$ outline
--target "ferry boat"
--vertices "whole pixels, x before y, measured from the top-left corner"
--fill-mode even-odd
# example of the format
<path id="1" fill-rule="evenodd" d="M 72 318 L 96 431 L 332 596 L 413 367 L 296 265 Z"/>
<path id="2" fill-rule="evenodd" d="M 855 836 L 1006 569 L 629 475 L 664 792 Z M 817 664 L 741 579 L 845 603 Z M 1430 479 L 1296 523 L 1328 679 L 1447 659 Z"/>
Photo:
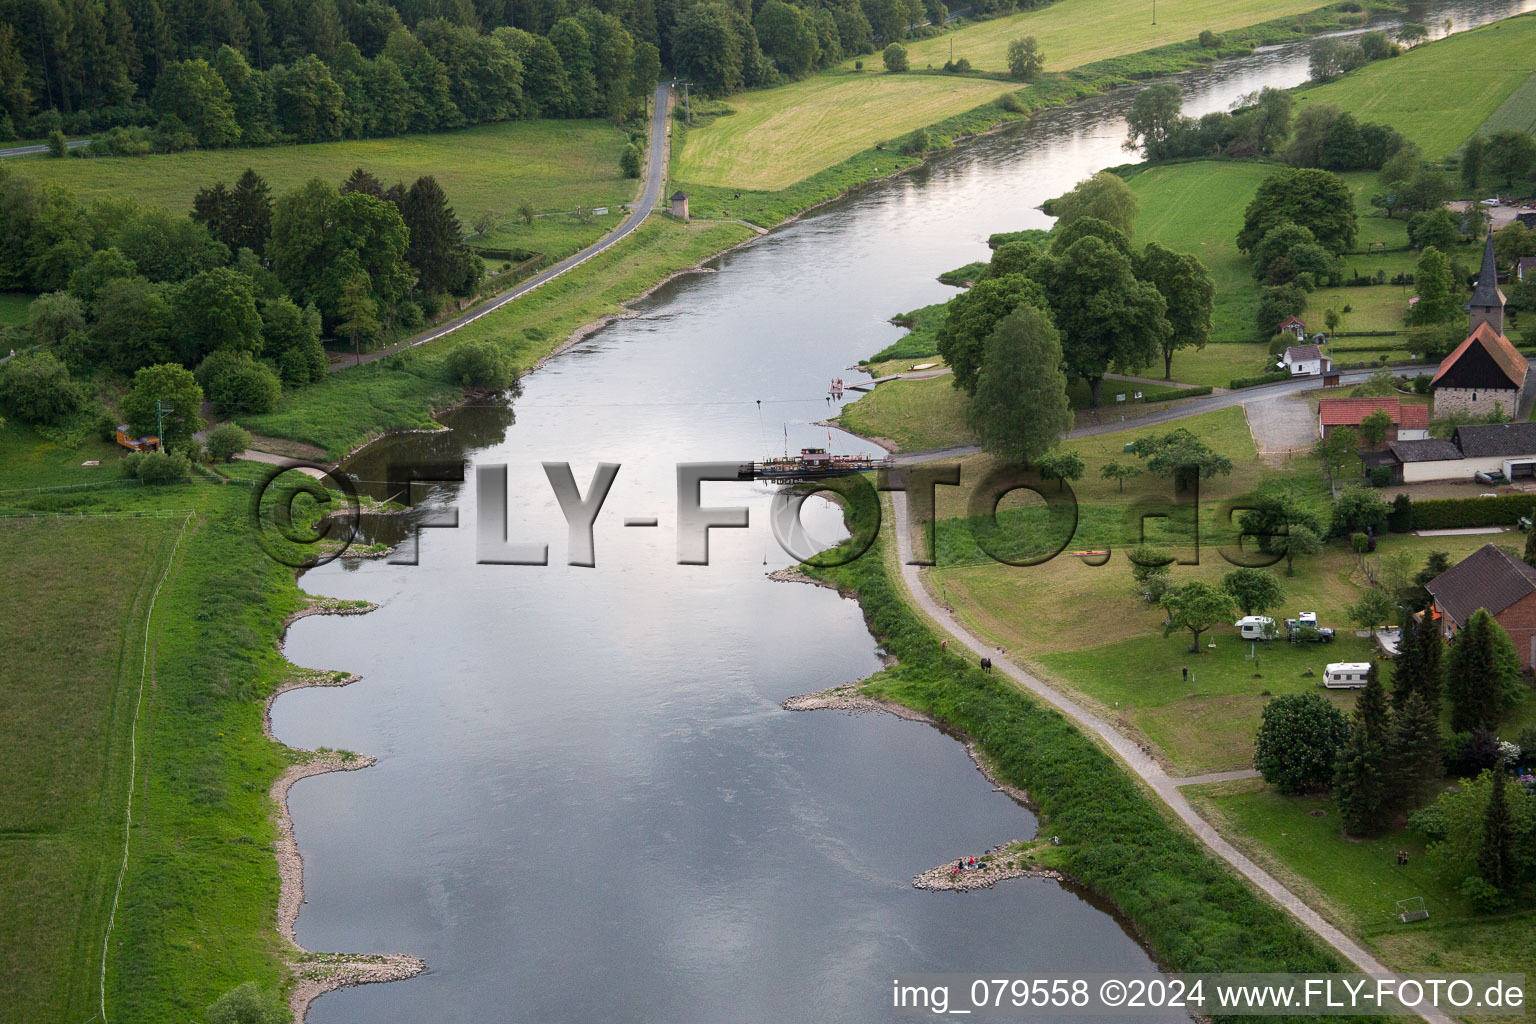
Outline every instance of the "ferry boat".
<path id="1" fill-rule="evenodd" d="M 823 448 L 803 448 L 797 456 L 774 457 L 740 466 L 739 479 L 773 479 L 792 480 L 834 477 L 860 472 L 891 468 L 894 464 L 888 457 L 877 459 L 865 454 L 855 455 L 833 455 Z"/>

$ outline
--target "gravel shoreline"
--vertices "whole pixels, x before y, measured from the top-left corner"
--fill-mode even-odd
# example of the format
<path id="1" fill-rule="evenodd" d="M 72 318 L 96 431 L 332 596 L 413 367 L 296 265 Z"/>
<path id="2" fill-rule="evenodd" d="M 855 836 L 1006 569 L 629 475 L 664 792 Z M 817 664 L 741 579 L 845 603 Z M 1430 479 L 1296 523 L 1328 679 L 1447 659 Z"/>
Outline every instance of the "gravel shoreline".
<path id="1" fill-rule="evenodd" d="M 945 863 L 921 873 L 914 878 L 913 887 L 933 891 L 953 891 L 962 892 L 982 888 L 992 888 L 997 882 L 1013 878 L 1029 877 L 1065 880 L 1061 872 L 1022 862 L 1023 853 L 1017 851 L 1010 856 L 1006 851 L 1024 841 L 1013 841 L 1000 844 L 975 859 L 986 862 L 987 867 L 954 871 L 965 859 Z"/>
<path id="2" fill-rule="evenodd" d="M 289 948 L 288 965 L 295 980 L 288 998 L 294 1024 L 304 1024 L 309 1006 L 316 997 L 342 987 L 401 980 L 420 974 L 427 968 L 424 960 L 407 954 L 312 953 L 298 944 L 293 927 L 304 901 L 303 866 L 287 802 L 287 794 L 296 781 L 321 774 L 364 769 L 376 763 L 373 756 L 323 749 L 316 751 L 297 751 L 308 756 L 287 768 L 274 780 L 269 793 L 275 807 L 277 838 L 273 844 L 281 881 L 276 920 L 280 940 Z M 357 681 L 361 677 L 355 673 L 302 670 L 275 688 L 263 704 L 263 733 L 276 743 L 271 726 L 272 701 L 285 692 L 308 687 L 342 687 Z M 316 598 L 286 619 L 279 634 L 284 639 L 291 623 L 312 615 L 361 615 L 375 610 L 377 605 L 366 602 L 345 602 L 330 598 Z"/>

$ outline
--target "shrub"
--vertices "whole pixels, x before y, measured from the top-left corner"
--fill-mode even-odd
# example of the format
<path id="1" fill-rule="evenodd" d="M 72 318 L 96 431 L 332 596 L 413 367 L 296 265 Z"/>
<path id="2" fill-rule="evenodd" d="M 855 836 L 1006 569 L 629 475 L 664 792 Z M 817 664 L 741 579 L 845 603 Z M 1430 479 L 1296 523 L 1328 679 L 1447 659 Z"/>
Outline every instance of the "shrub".
<path id="1" fill-rule="evenodd" d="M 517 379 L 518 369 L 493 341 L 478 341 L 464 343 L 452 351 L 447 358 L 445 368 L 451 382 L 461 386 L 497 390 L 506 389 Z"/>
<path id="2" fill-rule="evenodd" d="M 281 397 L 281 381 L 276 372 L 268 366 L 253 359 L 249 353 L 223 349 L 210 353 L 198 367 L 195 374 L 205 393 L 221 414 L 241 412 L 258 413 L 272 412 Z"/>
<path id="3" fill-rule="evenodd" d="M 640 147 L 632 142 L 621 153 L 620 162 L 622 173 L 629 178 L 640 178 L 643 159 Z"/>
<path id="4" fill-rule="evenodd" d="M 863 60 L 855 60 L 855 71 L 862 71 L 864 67 L 864 63 Z"/>
<path id="5" fill-rule="evenodd" d="M 1229 381 L 1229 388 L 1233 390 L 1273 383 L 1289 379 L 1290 375 L 1287 371 L 1271 371 L 1260 375 L 1241 378 L 1235 378 Z"/>
<path id="6" fill-rule="evenodd" d="M 218 461 L 232 461 L 235 457 L 248 449 L 251 441 L 250 433 L 234 422 L 224 422 L 210 430 L 207 436 L 207 451 L 209 458 Z"/>
<path id="7" fill-rule="evenodd" d="M 914 156 L 923 156 L 931 147 L 931 140 L 926 128 L 920 127 L 913 131 L 902 140 L 901 150 L 905 155 Z"/>
<path id="8" fill-rule="evenodd" d="M 51 157 L 58 158 L 63 157 L 68 153 L 67 140 L 60 129 L 56 128 L 48 134 L 47 141 L 48 152 Z"/>
<path id="9" fill-rule="evenodd" d="M 1378 488 L 1387 487 L 1392 481 L 1392 474 L 1390 469 L 1385 466 L 1377 466 L 1371 469 L 1369 478 L 1372 486 Z"/>
<path id="10" fill-rule="evenodd" d="M 996 105 L 1005 112 L 1022 114 L 1027 112 L 1027 108 L 1015 93 L 1009 91 L 998 98 Z"/>
<path id="11" fill-rule="evenodd" d="M 67 367 L 50 353 L 41 352 L 12 358 L 0 370 L 0 402 L 20 420 L 31 424 L 56 425 L 74 416 L 85 404 L 85 395 L 79 384 L 72 380 Z"/>
<path id="12" fill-rule="evenodd" d="M 1198 37 L 1199 46 L 1206 49 L 1215 49 L 1220 47 L 1223 42 L 1223 38 L 1211 30 L 1207 29 L 1201 31 Z"/>
<path id="13" fill-rule="evenodd" d="M 184 454 L 153 451 L 132 454 L 125 462 L 132 461 L 134 474 L 143 483 L 152 485 L 173 483 L 187 478 L 191 471 L 191 460 Z"/>
<path id="14" fill-rule="evenodd" d="M 909 70 L 909 62 L 907 50 L 898 43 L 893 42 L 883 50 L 882 59 L 887 72 L 904 72 Z"/>
<path id="15" fill-rule="evenodd" d="M 249 981 L 221 995 L 207 1010 L 204 1018 L 207 1024 L 285 1024 L 291 1018 L 279 994 L 260 988 L 255 981 Z"/>

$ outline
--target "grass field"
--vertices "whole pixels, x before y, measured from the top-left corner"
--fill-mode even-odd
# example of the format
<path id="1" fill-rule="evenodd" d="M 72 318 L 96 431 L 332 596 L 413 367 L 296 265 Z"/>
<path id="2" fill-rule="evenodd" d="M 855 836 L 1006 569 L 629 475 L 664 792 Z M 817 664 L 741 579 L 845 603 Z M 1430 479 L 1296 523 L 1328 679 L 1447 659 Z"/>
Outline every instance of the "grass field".
<path id="1" fill-rule="evenodd" d="M 1529 911 L 1491 916 L 1478 915 L 1424 855 L 1424 842 L 1417 834 L 1403 829 L 1377 839 L 1346 839 L 1341 836 L 1337 810 L 1327 796 L 1285 797 L 1261 782 L 1249 781 L 1193 787 L 1186 791 L 1201 812 L 1238 845 L 1280 877 L 1309 904 L 1352 933 L 1360 935 L 1397 969 L 1414 972 L 1444 971 L 1502 971 L 1528 974 L 1535 966 L 1527 941 L 1534 913 Z M 1431 915 L 1427 922 L 1401 923 L 1395 916 L 1396 900 L 1422 896 Z M 1406 867 L 1395 864 L 1399 848 L 1410 853 Z"/>
<path id="2" fill-rule="evenodd" d="M 286 393 L 274 413 L 236 417 L 254 432 L 318 445 L 335 458 L 382 431 L 433 427 L 430 410 L 452 403 L 460 391 L 446 382 L 441 363 L 454 348 L 469 341 L 492 340 L 504 348 L 518 366 L 526 369 L 562 343 L 577 327 L 620 311 L 622 302 L 752 234 L 740 224 L 683 223 L 667 218 L 653 217 L 623 241 L 515 302 L 438 341 L 393 357 L 331 374 L 324 382 Z"/>
<path id="3" fill-rule="evenodd" d="M 578 205 L 614 207 L 637 196 L 637 182 L 621 177 L 618 158 L 628 137 L 609 123 L 598 121 L 525 121 L 482 126 L 452 132 L 381 139 L 275 147 L 203 151 L 136 157 L 79 159 L 20 158 L 6 162 L 15 171 L 66 185 L 88 200 L 97 196 L 130 197 L 177 212 L 187 211 L 197 190 L 219 179 L 231 185 L 248 166 L 263 175 L 277 194 L 317 176 L 337 183 L 360 165 L 388 184 L 430 174 L 437 178 L 466 228 L 482 212 L 493 211 L 503 228 L 485 240 L 491 245 L 526 245 L 539 250 L 564 251 L 571 237 L 596 238 L 604 230 L 601 224 L 577 225 L 572 218 L 541 218 L 532 229 L 514 223 L 517 206 L 525 199 L 541 212 L 569 211 Z"/>
<path id="4" fill-rule="evenodd" d="M 953 444 L 975 443 L 975 437 L 966 420 L 967 395 L 953 387 L 949 375 L 921 380 L 898 380 L 879 385 L 875 390 L 844 407 L 838 421 L 845 428 L 866 437 L 880 437 L 894 442 L 902 450 L 919 450 Z"/>
<path id="5" fill-rule="evenodd" d="M 0 598 L 0 621 L 7 623 L 7 654 L 0 662 L 0 706 L 5 707 L 6 741 L 0 748 L 0 839 L 0 945 L 8 951 L 0 970 L 0 1015 L 8 1019 L 84 1020 L 97 1008 L 97 967 L 121 849 L 127 786 L 127 735 L 139 687 L 145 616 L 182 518 L 65 519 L 47 517 L 0 520 L 0 546 L 8 575 L 26 585 L 6 587 Z"/>
<path id="6" fill-rule="evenodd" d="M 971 25 L 931 39 L 907 43 L 911 67 L 941 66 L 949 59 L 951 42 L 955 58 L 966 57 L 974 67 L 986 71 L 1006 71 L 1007 47 L 1012 40 L 1032 35 L 1039 40 L 1049 71 L 1063 70 L 1126 54 L 1194 39 L 1205 28 L 1219 33 L 1322 8 L 1318 0 L 1164 0 L 1158 5 L 1156 25 L 1151 24 L 1150 3 L 1140 10 L 1086 0 L 1059 0 L 1048 7 Z"/>
<path id="7" fill-rule="evenodd" d="M 1174 249 L 1195 254 L 1206 266 L 1216 287 L 1212 337 L 1218 340 L 1252 342 L 1258 334 L 1254 319 L 1260 293 L 1248 259 L 1236 247 L 1236 237 L 1242 226 L 1244 210 L 1261 182 L 1278 169 L 1273 165 L 1222 161 L 1197 161 L 1150 166 L 1128 180 L 1140 203 L 1135 232 L 1136 243 L 1158 241 Z M 1354 311 L 1346 316 L 1344 330 L 1390 330 L 1402 328 L 1408 296 L 1402 286 L 1383 285 L 1357 288 L 1321 289 L 1310 296 L 1306 318 L 1320 330 L 1325 309 L 1350 304 Z M 1355 192 L 1358 223 L 1357 245 L 1363 252 L 1375 241 L 1396 251 L 1407 244 L 1406 220 L 1382 217 L 1368 202 L 1378 188 L 1374 173 L 1352 172 L 1341 175 Z M 1346 254 L 1339 263 L 1345 278 L 1374 275 L 1379 269 L 1390 276 L 1413 270 L 1416 254 L 1404 250 L 1375 254 Z M 1179 373 L 1181 355 L 1175 355 L 1175 376 L 1190 383 L 1224 384 L 1234 373 L 1220 380 L 1196 380 Z M 1461 246 L 1451 255 L 1464 261 L 1473 259 L 1473 246 Z"/>
<path id="8" fill-rule="evenodd" d="M 1359 599 L 1359 568 L 1355 555 L 1334 544 L 1314 559 L 1298 560 L 1295 577 L 1283 578 L 1286 614 L 1311 609 L 1342 634 L 1331 646 L 1276 644 L 1261 649 L 1258 666 L 1246 659 L 1250 648 L 1227 628 L 1216 627 L 1201 639 L 1216 646 L 1191 656 L 1189 633 L 1162 637 L 1162 612 L 1135 595 L 1124 551 L 1143 537 L 1175 552 L 1182 561 L 1173 571 L 1175 580 L 1203 579 L 1214 583 L 1232 567 L 1219 551 L 1230 539 L 1221 512 L 1224 501 L 1285 480 L 1320 507 L 1326 503 L 1326 487 L 1314 465 L 1303 459 L 1283 469 L 1267 469 L 1256 457 L 1243 409 L 1230 407 L 1180 422 L 1234 462 L 1234 474 L 1206 482 L 1200 494 L 1200 546 L 1193 547 L 1189 497 L 1174 498 L 1170 482 L 1145 474 L 1126 482 L 1123 492 L 1099 475 L 1107 462 L 1136 463 L 1121 451 L 1125 442 L 1172 427 L 1151 427 L 1065 442 L 1085 459 L 1086 475 L 1072 486 L 1078 503 L 1072 520 L 1053 518 L 1033 500 L 1003 507 L 998 518 L 1009 551 L 1111 550 L 1109 563 L 1098 568 L 1064 553 L 1032 567 L 1008 565 L 987 556 L 973 540 L 965 509 L 966 487 L 938 489 L 937 568 L 929 571 L 928 584 L 970 629 L 1065 688 L 1080 693 L 1157 747 L 1174 769 L 1188 774 L 1246 766 L 1265 690 L 1275 693 L 1316 688 L 1316 675 L 1327 661 L 1365 659 L 1370 646 L 1354 638 L 1345 607 Z M 1405 549 L 1421 561 L 1432 548 L 1460 557 L 1480 545 L 1481 537 L 1416 538 L 1393 535 L 1381 539 L 1381 553 Z M 988 459 L 965 459 L 962 481 L 978 478 Z M 1197 676 L 1194 690 L 1181 676 L 1186 666 Z"/>
<path id="9" fill-rule="evenodd" d="M 1513 91 L 1483 123 L 1479 131 L 1485 135 L 1505 130 L 1512 130 L 1530 133 L 1536 130 L 1536 73 L 1533 73 Z"/>
<path id="10" fill-rule="evenodd" d="M 1043 40 L 1048 66 L 1056 72 L 1017 93 L 1027 108 L 1096 92 L 1129 78 L 1180 71 L 1219 56 L 1218 51 L 1197 49 L 1191 41 L 1206 27 L 1229 28 L 1265 25 L 1258 36 L 1293 37 L 1309 20 L 1291 16 L 1323 8 L 1316 0 L 1174 0 L 1175 13 L 1153 30 L 1115 8 L 1085 0 L 1062 0 L 1043 10 L 988 22 L 908 45 L 913 74 L 891 75 L 879 70 L 879 56 L 862 57 L 867 70 L 856 72 L 851 58 L 842 68 L 784 87 L 732 96 L 727 102 L 734 113 L 691 128 L 673 157 L 673 179 L 701 187 L 766 191 L 784 189 L 921 126 L 934 127 L 974 109 L 1019 83 L 974 77 L 940 76 L 918 72 L 947 60 L 951 39 L 982 72 L 998 73 L 1009 41 L 1030 32 Z M 703 197 L 712 211 L 724 197 Z M 744 206 L 773 205 L 750 196 Z M 963 128 L 963 132 L 985 129 L 987 122 Z M 886 173 L 897 164 L 891 153 Z"/>
<path id="11" fill-rule="evenodd" d="M 1377 62 L 1336 81 L 1297 92 L 1298 110 L 1310 103 L 1330 103 L 1354 113 L 1360 120 L 1388 123 L 1418 144 L 1429 159 L 1439 159 L 1455 151 L 1532 73 L 1530 54 L 1536 43 L 1536 17 L 1522 16 L 1420 46 L 1398 58 Z"/>
<path id="12" fill-rule="evenodd" d="M 734 113 L 690 130 L 672 168 L 673 177 L 683 182 L 764 190 L 782 189 L 813 172 L 832 166 L 881 141 L 981 105 L 1001 95 L 1009 87 L 996 82 L 975 79 L 866 72 L 820 75 L 778 88 L 731 96 L 728 103 Z"/>

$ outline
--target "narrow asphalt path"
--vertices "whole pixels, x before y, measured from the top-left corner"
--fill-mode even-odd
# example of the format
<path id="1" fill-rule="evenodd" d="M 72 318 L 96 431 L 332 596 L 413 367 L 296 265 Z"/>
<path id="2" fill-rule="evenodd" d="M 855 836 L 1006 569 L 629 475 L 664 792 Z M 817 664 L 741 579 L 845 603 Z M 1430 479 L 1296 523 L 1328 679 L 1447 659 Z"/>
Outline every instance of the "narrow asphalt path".
<path id="1" fill-rule="evenodd" d="M 584 249 L 496 296 L 481 306 L 391 348 L 363 354 L 360 360 L 346 360 L 332 364 L 331 371 L 336 372 L 361 363 L 371 362 L 406 349 L 441 338 L 489 314 L 585 262 L 614 245 L 634 231 L 657 206 L 666 170 L 667 122 L 670 83 L 660 83 L 655 90 L 646 184 L 641 198 L 631 206 L 629 216 L 615 229 Z"/>
<path id="2" fill-rule="evenodd" d="M 1067 438 L 1083 438 L 1168 423 L 1208 412 L 1296 393 L 1320 386 L 1318 377 L 1303 377 L 1267 385 L 1184 400 L 1172 408 L 1141 417 L 1077 428 L 1068 433 Z M 955 445 L 946 447 L 895 454 L 892 458 L 895 465 L 901 466 L 949 459 L 980 453 L 979 445 Z M 1360 370 L 1341 373 L 1341 384 L 1357 383 L 1367 379 L 1371 371 Z"/>
<path id="3" fill-rule="evenodd" d="M 0 149 L 0 158 L 29 155 L 48 152 L 48 146 L 44 144 L 32 145 Z M 89 145 L 90 139 L 69 140 L 66 144 L 68 149 L 75 149 Z"/>
<path id="4" fill-rule="evenodd" d="M 902 580 L 913 602 L 942 629 L 980 657 L 988 657 L 1019 686 L 1067 716 L 1082 729 L 1096 736 L 1174 812 L 1202 843 L 1364 973 L 1375 974 L 1394 973 L 1358 944 L 1315 912 L 1277 880 L 1233 846 L 1196 812 L 1179 787 L 1194 780 L 1172 778 L 1136 744 L 1084 707 L 1031 675 L 972 634 L 930 596 L 920 578 L 920 567 L 909 564 L 912 557 L 906 497 L 902 491 L 893 491 L 894 521 Z M 1419 1015 L 1431 1024 L 1453 1024 L 1449 1016 L 1427 1009 Z"/>

